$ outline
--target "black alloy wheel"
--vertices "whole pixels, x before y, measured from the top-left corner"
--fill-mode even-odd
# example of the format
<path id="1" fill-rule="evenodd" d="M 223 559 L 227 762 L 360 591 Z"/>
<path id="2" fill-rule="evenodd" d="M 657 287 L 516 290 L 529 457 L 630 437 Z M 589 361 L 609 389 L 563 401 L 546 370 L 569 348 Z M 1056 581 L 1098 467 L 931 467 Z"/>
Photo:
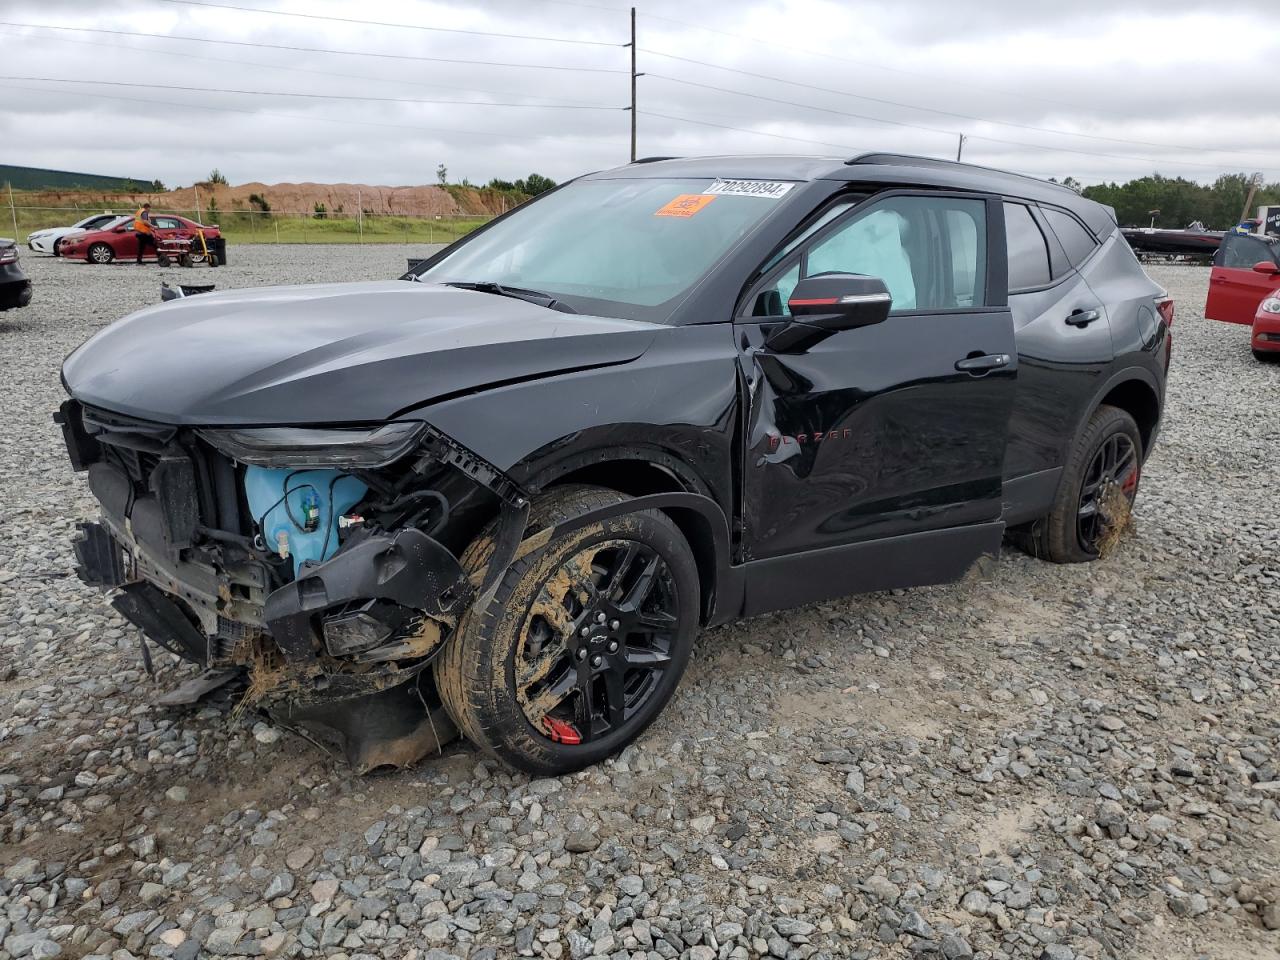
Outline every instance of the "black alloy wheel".
<path id="1" fill-rule="evenodd" d="M 1099 544 L 1109 528 L 1125 521 L 1125 516 L 1116 515 L 1122 510 L 1126 513 L 1133 503 L 1136 494 L 1141 467 L 1133 440 L 1127 434 L 1118 432 L 1107 436 L 1090 461 L 1080 493 L 1077 511 L 1077 536 L 1080 546 L 1086 551 L 1097 553 Z"/>
<path id="2" fill-rule="evenodd" d="M 659 511 L 642 510 L 576 526 L 519 555 L 502 575 L 486 608 L 467 611 L 434 666 L 437 688 L 464 737 L 515 768 L 539 775 L 565 774 L 604 760 L 637 738 L 669 701 L 687 664 L 699 624 L 700 592 L 697 565 L 687 541 L 671 518 Z M 576 485 L 552 489 L 533 504 L 525 542 L 576 517 L 627 501 L 626 495 L 602 488 Z M 496 528 L 479 536 L 463 557 L 463 566 L 475 575 L 488 563 Z"/>
<path id="3" fill-rule="evenodd" d="M 1100 558 L 1100 548 L 1122 533 L 1139 488 L 1144 454 L 1142 434 L 1131 413 L 1106 404 L 1095 410 L 1068 449 L 1050 512 L 1044 517 L 1009 531 L 1009 541 L 1033 556 L 1057 563 L 1087 562 Z"/>
<path id="4" fill-rule="evenodd" d="M 568 744 L 592 743 L 621 728 L 642 709 L 659 687 L 663 672 L 668 668 L 678 619 L 675 611 L 676 593 L 670 567 L 654 549 L 642 543 L 618 540 L 591 546 L 575 555 L 548 579 L 534 603 L 516 655 L 516 695 L 530 724 L 554 742 Z"/>

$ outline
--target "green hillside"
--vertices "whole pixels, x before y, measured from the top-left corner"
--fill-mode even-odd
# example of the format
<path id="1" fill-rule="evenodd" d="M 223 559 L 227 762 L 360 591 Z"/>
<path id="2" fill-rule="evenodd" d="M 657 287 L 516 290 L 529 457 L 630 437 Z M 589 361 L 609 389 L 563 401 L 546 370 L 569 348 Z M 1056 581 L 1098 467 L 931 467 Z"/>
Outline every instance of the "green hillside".
<path id="1" fill-rule="evenodd" d="M 152 187 L 151 182 L 125 178 L 0 164 L 0 184 L 8 183 L 15 190 L 87 189 L 108 191 L 131 192 L 149 191 Z"/>

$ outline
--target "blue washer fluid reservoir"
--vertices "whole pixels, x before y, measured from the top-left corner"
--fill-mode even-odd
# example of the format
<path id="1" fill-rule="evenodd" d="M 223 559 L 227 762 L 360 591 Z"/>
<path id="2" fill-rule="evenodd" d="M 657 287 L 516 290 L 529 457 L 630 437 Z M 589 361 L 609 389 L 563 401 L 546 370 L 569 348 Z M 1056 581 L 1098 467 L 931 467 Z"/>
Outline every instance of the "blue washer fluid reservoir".
<path id="1" fill-rule="evenodd" d="M 334 470 L 302 470 L 248 465 L 245 474 L 245 491 L 250 512 L 261 530 L 269 551 L 278 551 L 282 543 L 288 546 L 296 577 L 304 563 L 323 561 L 332 556 L 339 547 L 338 520 L 360 501 L 367 491 L 367 486 L 357 478 Z"/>

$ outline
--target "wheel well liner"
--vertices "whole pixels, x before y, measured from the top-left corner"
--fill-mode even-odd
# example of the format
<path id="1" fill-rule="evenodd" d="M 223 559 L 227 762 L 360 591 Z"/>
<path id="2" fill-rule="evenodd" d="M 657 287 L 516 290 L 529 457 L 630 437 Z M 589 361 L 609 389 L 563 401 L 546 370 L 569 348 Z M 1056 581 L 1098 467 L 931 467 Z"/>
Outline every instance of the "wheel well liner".
<path id="1" fill-rule="evenodd" d="M 1105 405 L 1116 407 L 1130 414 L 1137 423 L 1142 438 L 1144 458 L 1149 451 L 1160 419 L 1161 407 L 1156 391 L 1144 380 L 1139 378 L 1131 378 L 1112 385 L 1094 407 Z"/>

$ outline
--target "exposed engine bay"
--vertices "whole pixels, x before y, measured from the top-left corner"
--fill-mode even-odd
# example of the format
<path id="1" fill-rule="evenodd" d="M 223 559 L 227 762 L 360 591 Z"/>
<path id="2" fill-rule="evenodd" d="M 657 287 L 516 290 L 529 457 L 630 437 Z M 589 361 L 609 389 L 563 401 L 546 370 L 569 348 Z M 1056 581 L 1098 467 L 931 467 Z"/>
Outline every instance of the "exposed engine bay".
<path id="1" fill-rule="evenodd" d="M 89 584 L 116 591 L 111 604 L 144 632 L 143 657 L 150 667 L 149 641 L 206 671 L 188 685 L 192 698 L 233 678 L 245 685 L 238 709 L 263 709 L 284 722 L 328 728 L 357 772 L 412 762 L 456 734 L 425 671 L 457 625 L 460 617 L 510 560 L 523 530 L 528 498 L 500 472 L 422 422 L 398 422 L 364 430 L 196 429 L 138 420 L 68 400 L 58 414 L 74 468 L 85 472 L 102 509 L 100 520 L 81 524 L 76 550 L 78 576 Z M 464 546 L 495 510 L 502 519 L 494 553 L 485 568 L 468 575 L 458 559 Z M 169 702 L 184 702 L 180 691 Z"/>

